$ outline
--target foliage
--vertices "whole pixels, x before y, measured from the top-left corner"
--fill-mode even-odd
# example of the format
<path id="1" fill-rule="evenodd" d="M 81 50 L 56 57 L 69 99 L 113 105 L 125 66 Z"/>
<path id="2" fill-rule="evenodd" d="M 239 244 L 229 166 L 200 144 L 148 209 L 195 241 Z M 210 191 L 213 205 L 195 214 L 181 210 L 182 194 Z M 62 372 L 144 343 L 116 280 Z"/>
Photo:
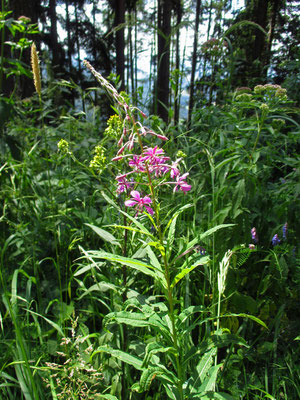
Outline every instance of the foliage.
<path id="1" fill-rule="evenodd" d="M 44 79 L 38 93 L 24 101 L 15 96 L 1 98 L 2 113 L 1 127 L 5 140 L 1 142 L 0 191 L 0 340 L 2 351 L 0 355 L 0 396 L 3 400 L 78 398 L 137 400 L 182 399 L 298 399 L 300 394 L 299 359 L 299 232 L 299 112 L 289 97 L 289 85 L 264 84 L 232 90 L 230 80 L 233 76 L 234 54 L 229 38 L 223 35 L 221 39 L 207 41 L 204 47 L 207 66 L 211 62 L 215 72 L 210 75 L 210 88 L 218 87 L 220 105 L 201 100 L 202 107 L 195 106 L 190 125 L 181 120 L 175 127 L 156 116 L 147 117 L 125 92 L 120 92 L 89 64 L 85 63 L 102 87 L 84 89 L 67 80 Z M 184 75 L 179 69 L 172 77 L 172 90 L 178 94 L 178 82 Z M 108 95 L 113 113 L 106 122 L 108 104 L 103 92 Z M 225 41 L 232 57 L 226 67 L 227 53 L 222 51 Z M 73 94 L 81 101 L 73 107 Z"/>
<path id="2" fill-rule="evenodd" d="M 115 107 L 117 114 L 109 119 L 106 127 L 98 123 L 97 113 L 90 122 L 83 113 L 54 114 L 43 90 L 42 119 L 36 115 L 37 101 L 17 104 L 18 113 L 5 129 L 20 142 L 21 161 L 13 160 L 7 147 L 2 151 L 1 186 L 2 207 L 1 226 L 1 273 L 3 296 L 1 307 L 2 344 L 7 350 L 1 354 L 2 398 L 54 398 L 67 395 L 75 398 L 83 387 L 86 397 L 97 383 L 99 398 L 199 398 L 260 398 L 264 396 L 296 398 L 299 391 L 299 378 L 295 369 L 291 367 L 298 344 L 297 299 L 299 295 L 299 278 L 297 238 L 299 228 L 296 223 L 299 212 L 295 188 L 298 171 L 297 142 L 300 130 L 295 112 L 284 91 L 278 86 L 267 85 L 236 90 L 226 107 L 207 107 L 194 113 L 192 130 L 188 132 L 171 129 L 160 132 L 158 119 L 149 119 L 160 133 L 154 136 L 153 128 L 146 128 L 146 115 L 127 103 L 104 79 L 103 84 L 118 101 Z M 134 192 L 118 179 L 130 161 L 136 161 Z M 127 138 L 148 143 L 141 156 L 121 152 Z M 190 183 L 182 182 L 185 194 L 175 193 L 172 189 L 181 187 L 176 177 L 186 175 L 182 167 L 189 171 Z M 77 316 L 69 339 L 69 321 L 74 312 Z M 152 168 L 149 182 L 142 177 L 148 167 Z M 164 157 L 154 169 L 151 157 Z M 61 353 L 57 353 L 61 343 L 68 343 Z M 148 212 L 142 214 L 141 199 Z M 138 136 L 147 131 L 150 139 Z M 150 155 L 149 149 L 156 149 L 157 154 Z M 161 163 L 166 171 L 159 172 Z M 178 161 L 171 164 L 169 157 Z M 89 347 L 90 357 L 84 351 Z"/>

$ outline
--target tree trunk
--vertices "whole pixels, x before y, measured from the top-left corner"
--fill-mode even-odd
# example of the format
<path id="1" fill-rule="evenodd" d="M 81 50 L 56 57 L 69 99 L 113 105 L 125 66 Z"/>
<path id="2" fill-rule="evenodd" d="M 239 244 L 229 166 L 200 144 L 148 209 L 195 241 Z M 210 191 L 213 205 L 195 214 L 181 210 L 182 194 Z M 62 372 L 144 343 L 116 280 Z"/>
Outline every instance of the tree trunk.
<path id="1" fill-rule="evenodd" d="M 115 7 L 115 20 L 114 25 L 117 29 L 115 38 L 116 42 L 115 41 L 116 51 L 116 72 L 120 79 L 120 91 L 125 89 L 124 73 L 125 69 L 125 57 L 124 53 L 125 47 L 124 31 L 124 27 L 119 27 L 120 25 L 125 23 L 125 0 L 116 0 Z"/>
<path id="2" fill-rule="evenodd" d="M 175 67 L 176 71 L 175 78 L 175 83 L 174 104 L 174 124 L 177 125 L 179 121 L 180 108 L 179 93 L 180 70 L 180 25 L 182 17 L 182 5 L 180 0 L 176 0 L 176 10 L 177 20 L 176 25 L 177 29 L 176 36 L 175 63 Z"/>
<path id="3" fill-rule="evenodd" d="M 68 65 L 70 76 L 72 76 L 72 48 L 71 44 L 70 25 L 69 6 L 69 0 L 66 0 L 65 2 L 66 20 L 67 40 L 68 46 L 67 52 L 68 58 Z"/>
<path id="4" fill-rule="evenodd" d="M 197 0 L 196 7 L 195 25 L 194 36 L 193 52 L 192 57 L 192 61 L 191 78 L 189 96 L 188 116 L 187 125 L 188 129 L 190 129 L 191 122 L 191 118 L 194 104 L 194 87 L 195 75 L 197 60 L 198 35 L 199 27 L 200 14 L 201 0 Z"/>
<path id="5" fill-rule="evenodd" d="M 272 44 L 274 36 L 274 31 L 279 10 L 280 6 L 280 0 L 273 0 L 270 16 L 269 29 L 267 43 L 267 49 L 266 54 L 265 65 L 269 66 L 271 57 L 271 52 Z"/>
<path id="6" fill-rule="evenodd" d="M 49 4 L 50 24 L 51 22 L 50 31 L 51 48 L 52 52 L 52 67 L 59 70 L 60 68 L 60 58 L 59 56 L 60 52 L 58 42 L 57 22 L 56 5 L 56 0 L 49 0 Z"/>
<path id="7" fill-rule="evenodd" d="M 170 44 L 171 22 L 171 0 L 158 0 L 158 49 L 157 61 L 158 65 L 157 82 L 157 113 L 167 124 L 168 120 L 169 94 L 170 63 Z"/>
<path id="8" fill-rule="evenodd" d="M 134 49 L 132 30 L 132 26 L 133 14 L 131 9 L 130 14 L 130 23 L 128 29 L 129 52 L 128 68 L 130 68 L 130 74 L 131 90 L 131 94 L 133 102 L 136 104 L 135 97 L 135 88 L 134 71 L 135 59 L 133 55 L 133 47 Z"/>

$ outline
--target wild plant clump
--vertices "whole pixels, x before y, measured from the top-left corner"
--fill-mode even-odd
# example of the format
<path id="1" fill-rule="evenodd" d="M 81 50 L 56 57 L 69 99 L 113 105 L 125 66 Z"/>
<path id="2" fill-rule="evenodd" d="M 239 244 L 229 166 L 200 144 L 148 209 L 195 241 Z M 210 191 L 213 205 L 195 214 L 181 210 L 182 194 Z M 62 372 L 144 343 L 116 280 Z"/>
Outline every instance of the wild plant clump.
<path id="1" fill-rule="evenodd" d="M 93 350 L 93 345 L 87 345 L 87 337 L 84 337 L 76 331 L 78 321 L 78 317 L 71 320 L 71 337 L 63 337 L 60 344 L 61 350 L 56 352 L 57 356 L 61 362 L 45 362 L 49 374 L 49 378 L 44 378 L 48 388 L 61 400 L 78 399 L 95 399 L 100 398 L 100 394 L 102 387 L 101 383 L 103 376 L 100 368 L 95 369 L 89 360 Z"/>

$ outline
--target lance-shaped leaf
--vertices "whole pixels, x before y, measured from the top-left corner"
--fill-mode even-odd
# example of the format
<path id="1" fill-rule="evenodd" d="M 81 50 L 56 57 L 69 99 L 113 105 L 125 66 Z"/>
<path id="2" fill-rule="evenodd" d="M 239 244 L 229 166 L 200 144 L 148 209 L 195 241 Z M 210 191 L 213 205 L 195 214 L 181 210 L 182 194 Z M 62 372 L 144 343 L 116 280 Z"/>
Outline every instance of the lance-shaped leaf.
<path id="1" fill-rule="evenodd" d="M 118 245 L 120 248 L 121 246 L 119 242 L 112 234 L 105 230 L 96 226 L 86 223 L 85 225 L 89 226 L 100 238 L 114 245 Z"/>
<path id="2" fill-rule="evenodd" d="M 129 354 L 123 351 L 112 348 L 108 346 L 100 346 L 91 354 L 91 359 L 96 355 L 100 353 L 107 353 L 114 357 L 115 357 L 121 361 L 131 365 L 135 368 L 139 370 L 143 370 L 142 365 L 142 360 L 139 358 L 135 356 Z"/>
<path id="3" fill-rule="evenodd" d="M 106 325 L 111 322 L 114 321 L 118 323 L 123 324 L 129 325 L 135 327 L 146 327 L 153 328 L 155 331 L 163 336 L 169 344 L 172 344 L 172 339 L 170 331 L 161 318 L 155 312 L 149 313 L 133 312 L 121 311 L 119 312 L 113 312 L 105 316 L 103 323 Z"/>
<path id="4" fill-rule="evenodd" d="M 189 249 L 194 246 L 200 242 L 205 238 L 213 234 L 218 231 L 218 230 L 235 226 L 235 224 L 221 224 L 214 227 L 199 235 L 200 236 L 196 238 L 189 242 L 187 246 L 187 249 Z"/>
<path id="5" fill-rule="evenodd" d="M 130 267 L 152 277 L 157 280 L 160 281 L 163 286 L 166 287 L 166 283 L 165 279 L 162 275 L 157 273 L 157 268 L 151 265 L 145 263 L 139 260 L 125 257 L 114 254 L 101 251 L 88 251 L 87 254 L 93 259 L 103 259 L 123 265 Z"/>
<path id="6" fill-rule="evenodd" d="M 183 268 L 180 272 L 176 275 L 171 284 L 171 289 L 173 289 L 178 282 L 186 276 L 186 275 L 197 267 L 201 265 L 201 266 L 208 263 L 210 260 L 208 256 L 204 257 L 199 258 L 196 263 L 194 262 L 191 266 Z"/>
<path id="7" fill-rule="evenodd" d="M 173 347 L 166 347 L 166 346 L 155 341 L 155 342 L 148 343 L 145 350 L 145 356 L 143 362 L 143 367 L 147 367 L 150 361 L 152 356 L 159 353 L 167 353 L 169 352 L 175 354 L 176 352 L 175 348 Z"/>
<path id="8" fill-rule="evenodd" d="M 230 334 L 224 334 L 220 335 L 214 335 L 210 336 L 207 340 L 203 341 L 198 347 L 194 347 L 185 355 L 184 364 L 185 365 L 192 359 L 195 357 L 205 353 L 207 351 L 216 347 L 224 347 L 235 344 L 240 346 L 249 347 L 244 339 L 236 335 Z"/>
<path id="9" fill-rule="evenodd" d="M 151 384 L 155 377 L 161 380 L 166 383 L 176 384 L 176 376 L 169 371 L 165 368 L 162 368 L 162 366 L 151 366 L 147 368 L 143 370 L 143 372 L 140 379 L 138 391 L 143 392 L 149 390 Z"/>

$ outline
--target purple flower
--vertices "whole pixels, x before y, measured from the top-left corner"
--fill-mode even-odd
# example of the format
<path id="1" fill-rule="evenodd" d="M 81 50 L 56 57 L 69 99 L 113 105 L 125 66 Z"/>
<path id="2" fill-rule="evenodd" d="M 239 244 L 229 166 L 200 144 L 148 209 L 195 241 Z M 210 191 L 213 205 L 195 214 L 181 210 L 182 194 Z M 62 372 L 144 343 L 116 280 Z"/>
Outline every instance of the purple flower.
<path id="1" fill-rule="evenodd" d="M 187 183 L 185 180 L 189 173 L 186 173 L 181 176 L 179 174 L 176 178 L 175 186 L 173 190 L 173 192 L 178 191 L 178 189 L 182 190 L 184 192 L 190 191 L 192 186 L 188 184 Z"/>
<path id="2" fill-rule="evenodd" d="M 258 236 L 256 230 L 256 229 L 254 226 L 251 230 L 251 234 L 252 240 L 255 242 L 253 243 L 258 243 Z"/>
<path id="3" fill-rule="evenodd" d="M 128 164 L 130 164 L 128 165 L 136 170 L 140 170 L 138 171 L 143 172 L 145 171 L 144 163 L 143 162 L 143 158 L 139 156 L 135 155 L 134 154 L 133 159 L 130 160 Z"/>
<path id="4" fill-rule="evenodd" d="M 283 238 L 286 240 L 287 239 L 287 235 L 288 225 L 286 222 L 283 226 L 282 230 L 283 232 Z"/>
<path id="5" fill-rule="evenodd" d="M 156 146 L 153 148 L 148 147 L 144 152 L 143 154 L 144 154 L 143 160 L 153 165 L 161 162 L 161 155 L 165 154 L 164 153 L 164 150 L 159 148 L 160 147 Z"/>
<path id="6" fill-rule="evenodd" d="M 154 213 L 153 209 L 147 205 L 152 203 L 152 201 L 149 196 L 141 197 L 139 192 L 135 190 L 132 190 L 130 194 L 132 198 L 133 199 L 127 200 L 124 202 L 125 206 L 130 207 L 135 207 L 137 214 L 143 211 L 143 207 L 145 207 L 145 208 L 150 215 L 153 215 Z"/>
<path id="7" fill-rule="evenodd" d="M 116 179 L 118 182 L 118 186 L 116 192 L 119 194 L 124 192 L 133 187 L 134 183 L 135 182 L 129 182 L 127 179 L 127 175 L 129 174 L 125 174 L 123 175 L 117 176 Z"/>
<path id="8" fill-rule="evenodd" d="M 275 246 L 279 244 L 280 242 L 280 238 L 279 240 L 278 234 L 275 234 L 272 239 L 272 243 L 274 247 Z"/>
<path id="9" fill-rule="evenodd" d="M 178 166 L 179 162 L 183 159 L 181 158 L 177 159 L 174 163 L 173 161 L 172 164 L 170 168 L 170 175 L 172 179 L 176 178 L 179 174 L 180 176 L 180 170 L 179 172 Z"/>

